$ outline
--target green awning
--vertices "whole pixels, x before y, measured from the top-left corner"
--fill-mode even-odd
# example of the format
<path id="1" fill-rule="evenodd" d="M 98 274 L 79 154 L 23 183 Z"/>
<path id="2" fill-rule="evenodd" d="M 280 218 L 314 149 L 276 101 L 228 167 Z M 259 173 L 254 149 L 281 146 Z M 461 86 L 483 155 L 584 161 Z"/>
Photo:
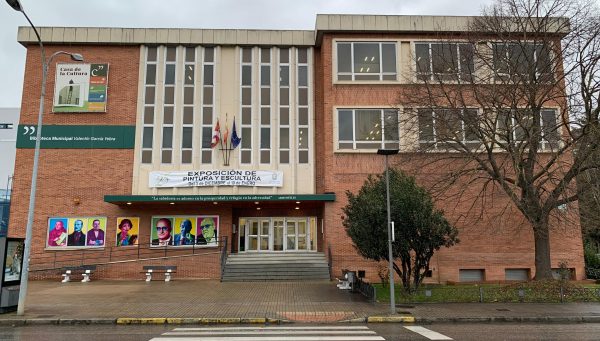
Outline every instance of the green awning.
<path id="1" fill-rule="evenodd" d="M 335 201 L 335 193 L 327 193 L 323 194 L 295 194 L 273 195 L 184 195 L 104 195 L 104 202 L 120 205 L 130 203 L 154 203 L 187 202 L 191 203 L 196 202 L 228 202 L 239 201 L 250 202 L 259 201 L 263 202 L 267 201 L 272 202 L 298 201 L 302 202 L 313 201 L 327 201 L 331 202 Z"/>

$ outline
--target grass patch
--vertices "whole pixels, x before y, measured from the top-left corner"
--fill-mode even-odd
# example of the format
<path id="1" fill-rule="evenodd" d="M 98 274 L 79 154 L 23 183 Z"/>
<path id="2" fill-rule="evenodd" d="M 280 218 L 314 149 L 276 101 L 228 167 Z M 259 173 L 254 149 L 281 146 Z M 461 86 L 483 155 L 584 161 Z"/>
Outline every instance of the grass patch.
<path id="1" fill-rule="evenodd" d="M 534 281 L 509 284 L 468 284 L 446 285 L 424 285 L 415 292 L 408 294 L 402 289 L 401 284 L 395 286 L 395 296 L 397 303 L 458 303 L 481 302 L 498 302 L 503 303 L 507 302 L 556 303 L 561 302 L 561 285 L 562 287 L 562 302 L 600 302 L 600 284 L 587 284 L 583 285 L 572 282 L 563 282 L 556 280 L 545 280 L 543 281 Z M 384 302 L 389 301 L 389 286 L 384 287 L 380 284 L 375 284 L 378 302 Z"/>

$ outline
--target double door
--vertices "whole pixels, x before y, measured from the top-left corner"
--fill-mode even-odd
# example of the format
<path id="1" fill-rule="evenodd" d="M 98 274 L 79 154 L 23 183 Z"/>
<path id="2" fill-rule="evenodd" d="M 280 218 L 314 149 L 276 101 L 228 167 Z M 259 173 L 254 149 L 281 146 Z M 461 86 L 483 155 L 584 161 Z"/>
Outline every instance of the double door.
<path id="1" fill-rule="evenodd" d="M 311 250 L 311 240 L 307 217 L 293 218 L 245 218 L 240 220 L 244 222 L 243 227 L 244 231 L 240 231 L 240 245 L 245 245 L 245 250 L 239 251 L 259 252 L 274 251 L 302 251 Z"/>

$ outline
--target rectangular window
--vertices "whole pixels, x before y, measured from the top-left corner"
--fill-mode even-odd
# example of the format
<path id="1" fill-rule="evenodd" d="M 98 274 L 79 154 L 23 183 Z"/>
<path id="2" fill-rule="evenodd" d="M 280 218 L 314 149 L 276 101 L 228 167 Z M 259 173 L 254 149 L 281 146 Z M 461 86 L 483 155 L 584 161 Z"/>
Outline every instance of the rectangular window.
<path id="1" fill-rule="evenodd" d="M 194 102 L 195 92 L 195 77 L 196 47 L 185 47 L 184 78 L 184 90 L 183 113 L 182 127 L 181 150 L 181 164 L 191 164 L 193 157 L 193 140 L 195 100 Z"/>
<path id="2" fill-rule="evenodd" d="M 527 143 L 529 136 L 537 134 L 536 138 L 540 143 L 540 150 L 554 150 L 559 148 L 561 125 L 558 120 L 557 111 L 553 109 L 541 109 L 539 115 L 539 129 L 534 129 L 533 113 L 529 110 L 514 110 L 507 109 L 498 111 L 496 129 L 498 143 L 504 148 L 503 144 L 520 144 Z"/>
<path id="3" fill-rule="evenodd" d="M 281 48 L 279 51 L 279 108 L 279 164 L 289 164 L 290 160 L 290 145 L 289 141 L 290 135 L 290 85 L 289 81 L 290 61 L 290 48 Z"/>
<path id="4" fill-rule="evenodd" d="M 481 282 L 485 280 L 485 270 L 483 269 L 459 269 L 459 281 L 462 282 Z"/>
<path id="5" fill-rule="evenodd" d="M 143 165 L 152 163 L 153 136 L 155 116 L 156 75 L 157 69 L 157 47 L 145 47 L 145 61 L 146 65 L 145 72 L 145 80 L 143 118 L 141 161 Z"/>
<path id="6" fill-rule="evenodd" d="M 552 55 L 551 48 L 545 44 L 527 43 L 521 42 L 519 43 L 497 43 L 493 44 L 493 59 L 494 75 L 500 80 L 522 81 L 531 83 L 540 82 L 550 82 L 554 80 L 552 63 L 551 58 Z"/>
<path id="7" fill-rule="evenodd" d="M 340 109 L 337 111 L 338 125 L 338 149 L 349 149 L 353 150 L 366 149 L 395 148 L 399 148 L 399 127 L 398 114 L 397 110 L 391 109 Z"/>
<path id="8" fill-rule="evenodd" d="M 214 126 L 216 123 L 214 116 L 214 92 L 215 57 L 215 48 L 211 47 L 203 47 L 202 71 L 202 107 L 201 140 L 200 163 L 204 164 L 208 164 L 212 163 L 212 154 L 211 143 L 213 134 Z"/>
<path id="9" fill-rule="evenodd" d="M 464 43 L 432 42 L 420 42 L 415 44 L 416 67 L 417 79 L 423 81 L 471 81 L 474 70 L 473 44 Z"/>
<path id="10" fill-rule="evenodd" d="M 481 143 L 477 133 L 477 126 L 479 123 L 477 109 L 428 109 L 422 108 L 418 110 L 419 134 L 419 140 L 420 148 L 425 149 L 451 149 L 452 147 L 465 146 L 474 149 L 479 147 Z"/>
<path id="11" fill-rule="evenodd" d="M 397 52 L 396 43 L 392 42 L 338 42 L 336 46 L 337 48 L 337 80 L 397 80 L 396 60 Z"/>
<path id="12" fill-rule="evenodd" d="M 270 107 L 271 77 L 271 49 L 265 48 L 260 48 L 260 62 L 261 60 L 260 69 L 260 143 L 259 141 L 260 149 L 260 164 L 267 164 L 271 162 L 271 145 L 270 141 L 271 137 Z"/>
<path id="13" fill-rule="evenodd" d="M 241 99 L 241 105 L 240 109 L 241 113 L 241 123 L 240 128 L 242 141 L 239 148 L 240 152 L 240 164 L 250 164 L 252 161 L 252 102 L 253 66 L 253 49 L 249 47 L 240 48 L 241 67 L 240 71 L 241 75 L 240 93 Z"/>
<path id="14" fill-rule="evenodd" d="M 161 152 L 161 163 L 165 164 L 169 164 L 173 162 L 173 130 L 174 126 L 175 100 L 175 96 L 177 65 L 178 47 L 168 47 L 164 49 L 165 55 L 164 91 L 163 110 L 162 135 Z"/>
<path id="15" fill-rule="evenodd" d="M 310 134 L 309 129 L 309 85 L 311 81 L 308 62 L 308 49 L 304 48 L 297 48 L 297 66 L 296 70 L 297 76 L 297 143 L 298 156 L 297 161 L 300 164 L 305 164 L 309 163 Z"/>

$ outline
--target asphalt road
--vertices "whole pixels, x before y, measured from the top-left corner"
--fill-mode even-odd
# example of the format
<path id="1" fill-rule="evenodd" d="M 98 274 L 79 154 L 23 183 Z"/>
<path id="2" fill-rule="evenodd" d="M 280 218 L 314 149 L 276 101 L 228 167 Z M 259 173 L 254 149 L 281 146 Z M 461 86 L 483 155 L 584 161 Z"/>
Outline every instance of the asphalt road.
<path id="1" fill-rule="evenodd" d="M 600 336 L 600 324 L 440 324 L 415 326 L 396 324 L 345 324 L 315 325 L 291 324 L 275 326 L 249 325 L 238 326 L 230 325 L 207 326 L 139 325 L 120 326 L 110 325 L 38 326 L 8 327 L 0 327 L 0 340 L 62 340 L 74 341 L 79 340 L 93 341 L 100 340 L 151 340 L 155 341 L 184 340 L 260 341 L 283 340 L 325 341 L 330 340 L 344 341 L 359 340 L 375 341 L 386 340 L 516 340 L 598 340 Z"/>

